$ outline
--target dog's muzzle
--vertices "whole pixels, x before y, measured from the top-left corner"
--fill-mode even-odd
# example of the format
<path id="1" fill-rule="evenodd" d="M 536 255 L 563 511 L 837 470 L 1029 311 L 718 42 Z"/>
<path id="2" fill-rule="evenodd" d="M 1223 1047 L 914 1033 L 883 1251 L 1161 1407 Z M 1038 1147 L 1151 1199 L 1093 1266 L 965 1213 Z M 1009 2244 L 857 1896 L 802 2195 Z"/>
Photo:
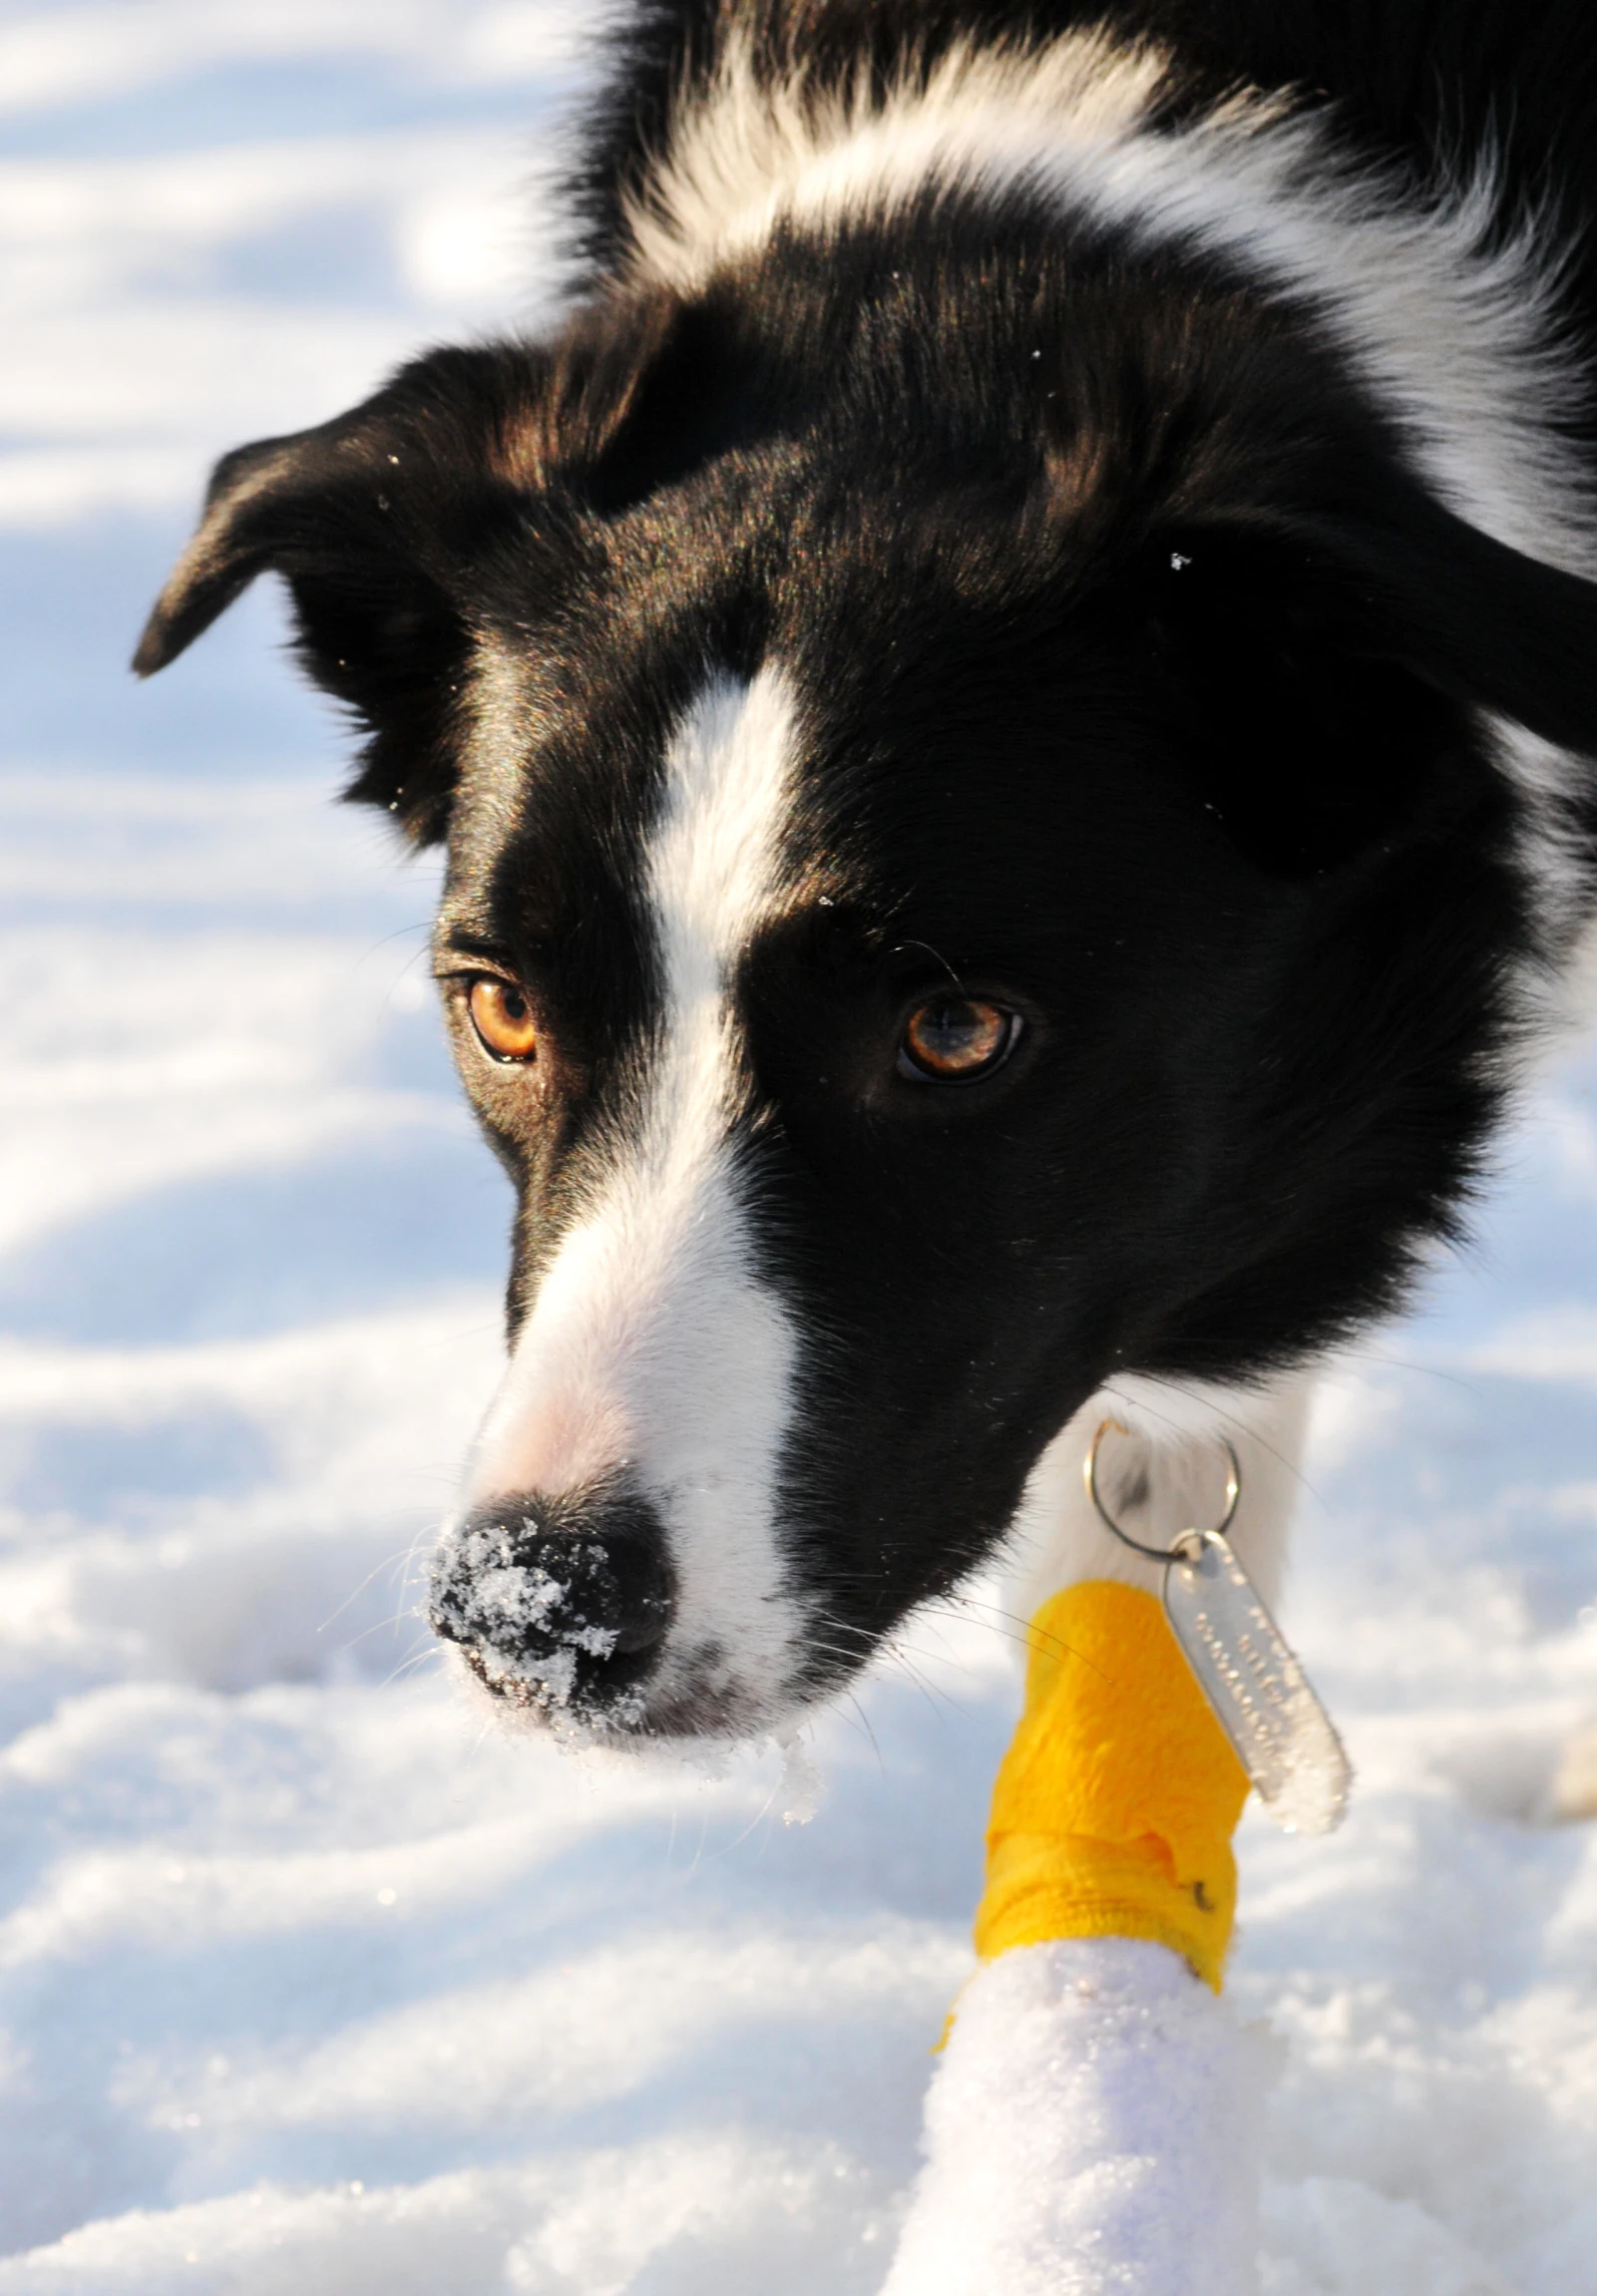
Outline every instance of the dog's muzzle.
<path id="1" fill-rule="evenodd" d="M 537 1493 L 511 1495 L 477 1507 L 444 1535 L 432 1568 L 430 1619 L 436 1633 L 460 1646 L 473 1670 L 489 1689 L 513 1704 L 625 1724 L 640 1703 L 635 1695 L 658 1661 L 673 1611 L 672 1577 L 663 1527 L 649 1501 L 630 1491 L 605 1489 L 551 1498 Z"/>

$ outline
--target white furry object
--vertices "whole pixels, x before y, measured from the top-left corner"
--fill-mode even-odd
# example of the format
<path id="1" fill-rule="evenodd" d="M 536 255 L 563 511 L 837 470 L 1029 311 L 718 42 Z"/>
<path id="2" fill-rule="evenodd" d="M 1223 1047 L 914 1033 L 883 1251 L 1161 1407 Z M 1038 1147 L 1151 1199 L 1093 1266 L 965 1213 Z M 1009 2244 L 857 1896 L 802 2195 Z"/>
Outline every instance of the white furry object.
<path id="1" fill-rule="evenodd" d="M 1262 2105 L 1275 2071 L 1276 2048 L 1264 2033 L 1239 2025 L 1231 2010 L 1160 1944 L 1096 1938 L 1013 1949 L 981 1970 L 961 1998 L 954 2030 L 927 2101 L 924 2168 L 883 2296 L 1256 2296 Z"/>

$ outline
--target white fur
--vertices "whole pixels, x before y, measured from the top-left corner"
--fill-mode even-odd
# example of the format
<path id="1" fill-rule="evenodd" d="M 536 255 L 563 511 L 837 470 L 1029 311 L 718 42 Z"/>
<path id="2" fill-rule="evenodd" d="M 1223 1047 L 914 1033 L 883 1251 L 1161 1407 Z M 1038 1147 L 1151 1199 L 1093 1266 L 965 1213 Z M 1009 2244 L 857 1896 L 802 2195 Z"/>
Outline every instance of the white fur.
<path id="1" fill-rule="evenodd" d="M 1258 2209 L 1263 2110 L 1278 2054 L 1159 1944 L 1095 1938 L 1016 1948 L 980 1970 L 962 1995 L 952 2035 L 927 2099 L 924 2170 L 882 2296 L 1246 2296 L 1257 2287 Z"/>
<path id="2" fill-rule="evenodd" d="M 678 1586 L 678 1607 L 651 1696 L 662 1705 L 690 1686 L 712 1685 L 746 1718 L 780 1698 L 802 1627 L 774 1535 L 774 1474 L 789 1418 L 794 1336 L 782 1305 L 752 1279 L 746 1213 L 726 1147 L 740 1096 L 727 975 L 776 890 L 777 849 L 792 764 L 792 709 L 783 676 L 766 668 L 746 687 L 721 678 L 704 689 L 668 744 L 664 801 L 648 854 L 647 887 L 666 986 L 663 1026 L 650 1060 L 640 1119 L 594 1207 L 562 1244 L 546 1276 L 481 1438 L 469 1485 L 473 1505 L 513 1492 L 577 1493 L 623 1469 L 656 1502 L 665 1523 Z M 704 1653 L 721 1654 L 707 1674 Z"/>
<path id="3" fill-rule="evenodd" d="M 797 79 L 762 88 L 744 42 L 729 40 L 712 86 L 686 100 L 627 215 L 634 273 L 694 289 L 721 263 L 754 255 L 781 223 L 823 234 L 852 219 L 887 216 L 933 186 L 990 198 L 1019 192 L 1060 212 L 1130 230 L 1143 245 L 1185 244 L 1222 254 L 1260 281 L 1312 301 L 1381 402 L 1405 425 L 1418 463 L 1446 502 L 1491 537 L 1582 574 L 1597 569 L 1597 507 L 1582 468 L 1555 428 L 1583 394 L 1578 364 L 1557 323 L 1559 244 L 1534 218 L 1490 243 L 1497 202 L 1488 168 L 1441 199 L 1423 203 L 1389 177 L 1351 168 L 1324 125 L 1259 96 L 1238 97 L 1173 135 L 1149 132 L 1145 117 L 1167 67 L 1158 49 L 1114 46 L 1102 33 L 1076 33 L 1041 48 L 956 48 L 925 80 L 874 93 L 865 75 L 843 92 L 820 94 Z M 1574 930 L 1573 878 L 1548 790 L 1560 760 L 1510 727 L 1499 726 L 1503 763 L 1527 797 L 1550 952 L 1558 955 Z"/>
<path id="4" fill-rule="evenodd" d="M 761 86 L 746 38 L 728 38 L 714 82 L 679 105 L 659 158 L 628 203 L 627 224 L 637 272 L 692 290 L 721 262 L 754 252 L 783 220 L 821 231 L 859 215 L 890 212 L 932 181 L 1002 186 L 1027 152 L 1056 146 L 1062 136 L 1107 146 L 1135 129 L 1164 73 L 1159 53 L 1118 49 L 1103 36 L 1076 34 L 1040 50 L 959 48 L 919 87 L 907 85 L 876 93 L 864 71 L 853 88 L 822 97 L 798 79 Z"/>
<path id="5" fill-rule="evenodd" d="M 1086 1579 L 1110 1578 L 1158 1592 L 1162 1567 L 1128 1550 L 1100 1521 L 1085 1489 L 1084 1463 L 1096 1430 L 1106 1418 L 1120 1422 L 1132 1439 L 1106 1438 L 1099 1487 L 1128 1532 L 1144 1544 L 1168 1545 L 1182 1529 L 1211 1527 L 1220 1520 L 1226 1476 L 1222 1434 L 1235 1446 L 1241 1470 L 1241 1493 L 1229 1537 L 1268 1605 L 1279 1599 L 1311 1392 L 1304 1377 L 1258 1389 L 1126 1377 L 1113 1381 L 1071 1419 L 1042 1455 L 1030 1475 L 1007 1542 L 1005 1607 L 1014 1618 L 1029 1619 L 1048 1595 Z M 1118 1503 L 1133 1473 L 1147 1484 L 1147 1498 L 1133 1509 Z"/>

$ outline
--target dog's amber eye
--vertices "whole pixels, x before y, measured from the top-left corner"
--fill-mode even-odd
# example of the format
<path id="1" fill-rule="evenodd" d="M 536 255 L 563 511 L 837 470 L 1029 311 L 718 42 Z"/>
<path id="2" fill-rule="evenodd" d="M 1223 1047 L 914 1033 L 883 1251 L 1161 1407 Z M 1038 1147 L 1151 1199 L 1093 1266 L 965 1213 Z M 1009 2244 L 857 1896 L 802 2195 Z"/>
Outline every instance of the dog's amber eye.
<path id="1" fill-rule="evenodd" d="M 497 975 L 479 975 L 471 983 L 467 1004 L 474 1027 L 486 1050 L 497 1060 L 509 1062 L 529 1062 L 536 1057 L 539 1036 L 528 1001 L 521 989 Z"/>
<path id="2" fill-rule="evenodd" d="M 1019 1033 L 1019 1015 L 999 1005 L 981 999 L 938 997 L 916 1008 L 906 1024 L 899 1055 L 900 1072 L 916 1081 L 971 1081 L 992 1071 L 1005 1059 Z"/>

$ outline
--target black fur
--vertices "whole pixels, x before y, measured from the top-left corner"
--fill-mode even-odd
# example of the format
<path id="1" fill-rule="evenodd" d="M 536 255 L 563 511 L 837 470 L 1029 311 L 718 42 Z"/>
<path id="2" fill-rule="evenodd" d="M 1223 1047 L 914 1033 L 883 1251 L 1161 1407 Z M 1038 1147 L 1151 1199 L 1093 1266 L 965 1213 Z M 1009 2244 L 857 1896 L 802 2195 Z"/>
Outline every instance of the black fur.
<path id="1" fill-rule="evenodd" d="M 1553 197 L 1580 250 L 1568 273 L 1568 325 L 1583 339 L 1597 295 L 1582 229 L 1597 193 L 1597 42 L 1571 6 L 958 6 L 950 0 L 697 0 L 635 11 L 580 175 L 592 286 L 555 341 L 430 354 L 337 424 L 230 456 L 137 657 L 146 672 L 172 658 L 264 567 L 288 576 L 309 672 L 353 708 L 368 737 L 353 795 L 388 807 L 416 840 L 452 838 L 444 946 L 511 964 L 554 1020 L 563 1058 L 537 1103 L 468 1051 L 466 1082 L 521 1189 L 513 1326 L 632 1107 L 659 996 L 637 878 L 665 737 L 707 670 L 784 662 L 804 702 L 804 793 L 787 860 L 816 897 L 759 936 L 735 984 L 752 1086 L 738 1141 L 765 1277 L 811 1336 L 780 1523 L 816 1616 L 828 1619 L 796 1691 L 825 1688 L 923 1596 L 950 1585 L 1001 1534 L 1041 1446 L 1109 1374 L 1250 1378 L 1306 1361 L 1397 1304 L 1425 1243 L 1454 1234 L 1500 1101 L 1525 977 L 1548 954 L 1521 808 L 1481 723 L 1495 709 L 1576 753 L 1597 753 L 1597 591 L 1470 529 L 1417 478 L 1401 431 L 1355 377 L 1316 313 L 1208 256 L 1151 251 L 1028 205 L 930 196 L 915 210 L 817 242 L 789 232 L 691 297 L 621 283 L 620 201 L 730 16 L 820 77 L 935 55 L 954 38 L 1103 23 L 1174 45 L 1168 121 L 1244 81 L 1336 102 L 1349 140 L 1420 183 L 1502 141 L 1504 220 Z M 927 1093 L 893 1076 L 903 1013 L 953 975 L 1026 1015 L 1021 1053 L 987 1084 Z M 518 664 L 519 697 L 458 801 L 472 673 L 486 646 Z M 1563 810 L 1577 860 L 1596 817 L 1591 774 L 1571 765 Z"/>

